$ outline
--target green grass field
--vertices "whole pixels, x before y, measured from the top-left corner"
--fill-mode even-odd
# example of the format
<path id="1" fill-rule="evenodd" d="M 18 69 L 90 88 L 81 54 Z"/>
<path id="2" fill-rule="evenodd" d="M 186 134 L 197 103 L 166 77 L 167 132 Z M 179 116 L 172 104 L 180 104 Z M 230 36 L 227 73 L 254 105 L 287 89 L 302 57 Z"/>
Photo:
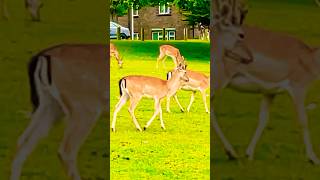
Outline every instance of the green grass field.
<path id="1" fill-rule="evenodd" d="M 147 131 L 141 132 L 137 132 L 128 111 L 128 103 L 124 106 L 118 114 L 116 129 L 117 133 L 111 133 L 111 179 L 209 179 L 210 171 L 210 140 L 209 136 L 210 124 L 210 120 L 209 116 L 205 111 L 203 103 L 200 94 L 197 94 L 191 112 L 187 113 L 182 113 L 173 98 L 171 102 L 171 114 L 165 112 L 165 105 L 166 99 L 162 101 L 163 116 L 166 130 L 161 130 L 159 117 L 156 118 Z M 165 79 L 167 71 L 174 67 L 172 60 L 167 58 L 166 65 L 166 69 L 156 70 L 156 60 L 159 53 L 159 45 L 164 42 L 159 42 L 151 41 L 143 42 L 113 41 L 124 58 L 124 69 L 118 69 L 115 59 L 111 59 L 111 79 L 110 83 L 111 91 L 110 104 L 112 113 L 119 97 L 119 91 L 118 82 L 121 77 L 128 75 L 146 75 L 153 76 Z M 181 50 L 182 55 L 184 55 L 188 62 L 188 69 L 203 72 L 208 75 L 210 66 L 209 61 L 209 42 L 181 42 L 173 41 L 168 43 L 173 44 Z M 154 111 L 153 99 L 142 99 L 137 107 L 135 114 L 142 128 L 151 117 Z M 188 105 L 191 92 L 181 92 L 177 93 L 181 104 L 185 107 Z"/>
<path id="2" fill-rule="evenodd" d="M 14 155 L 17 140 L 19 136 L 27 126 L 30 120 L 26 115 L 31 111 L 31 107 L 27 74 L 27 63 L 32 55 L 42 49 L 54 45 L 67 42 L 92 43 L 106 43 L 106 28 L 108 27 L 106 13 L 106 1 L 100 0 L 90 4 L 84 0 L 78 0 L 74 1 L 62 0 L 45 1 L 42 11 L 42 17 L 43 21 L 39 23 L 30 22 L 27 17 L 24 7 L 24 2 L 20 0 L 8 1 L 8 8 L 12 17 L 8 22 L 0 20 L 0 27 L 1 31 L 0 36 L 0 105 L 1 109 L 0 120 L 0 179 L 8 179 L 11 165 L 11 161 Z M 51 130 L 49 136 L 39 143 L 36 149 L 27 160 L 23 168 L 22 179 L 50 179 L 54 180 L 67 178 L 64 172 L 57 155 L 57 151 L 62 137 L 64 123 L 60 122 Z M 106 169 L 107 163 L 107 142 L 106 138 L 107 126 L 107 119 L 104 115 L 98 122 L 96 126 L 81 149 L 79 155 L 78 163 L 80 172 L 84 179 L 103 179 L 108 175 Z"/>
<path id="3" fill-rule="evenodd" d="M 214 157 L 212 157 L 214 172 L 214 179 L 315 179 L 319 179 L 320 175 L 320 167 L 311 165 L 306 159 L 305 148 L 300 127 L 293 110 L 293 106 L 291 100 L 287 94 L 277 96 L 271 109 L 270 120 L 260 140 L 257 145 L 254 162 L 249 161 L 244 157 L 246 149 L 256 128 L 258 121 L 258 113 L 260 104 L 261 96 L 257 95 L 239 93 L 230 89 L 226 89 L 221 97 L 215 102 L 214 106 L 216 107 L 218 120 L 226 135 L 237 151 L 243 157 L 238 161 L 229 161 L 224 153 L 221 142 L 213 137 L 214 145 Z M 288 33 L 304 41 L 312 46 L 320 47 L 320 8 L 317 8 L 310 0 L 302 1 L 284 1 L 268 0 L 263 1 L 259 0 L 249 0 L 250 7 L 246 22 L 248 24 L 264 27 L 266 29 Z M 319 107 L 308 112 L 311 136 L 314 148 L 318 156 L 320 156 L 320 135 L 319 137 L 320 125 L 319 121 L 320 115 Z M 320 82 L 316 82 L 310 89 L 309 94 L 307 99 L 307 103 L 319 97 Z"/>

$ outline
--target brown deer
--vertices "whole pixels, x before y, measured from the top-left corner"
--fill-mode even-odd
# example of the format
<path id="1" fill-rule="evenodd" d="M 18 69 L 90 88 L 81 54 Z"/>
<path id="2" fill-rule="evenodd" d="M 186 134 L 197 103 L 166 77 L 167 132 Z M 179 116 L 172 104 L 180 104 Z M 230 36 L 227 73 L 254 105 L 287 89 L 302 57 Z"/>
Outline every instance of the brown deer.
<path id="1" fill-rule="evenodd" d="M 110 59 L 111 57 L 115 57 L 115 58 L 117 61 L 119 68 L 122 68 L 123 67 L 123 63 L 122 58 L 121 59 L 118 51 L 116 47 L 113 43 L 110 43 Z"/>
<path id="2" fill-rule="evenodd" d="M 198 91 L 201 93 L 205 109 L 206 112 L 209 113 L 209 110 L 207 106 L 206 99 L 207 96 L 206 91 L 209 87 L 210 83 L 210 77 L 209 77 L 204 74 L 203 73 L 189 70 L 187 70 L 187 75 L 189 79 L 189 81 L 182 84 L 181 89 L 187 91 L 192 91 L 190 102 L 187 108 L 187 112 L 189 112 L 192 104 L 194 100 L 195 93 Z M 181 105 L 176 94 L 175 93 L 174 98 L 176 101 L 182 112 L 184 112 L 184 108 Z M 168 98 L 167 101 L 167 112 L 170 112 L 170 98 Z M 169 71 L 167 74 L 167 79 L 169 80 L 172 76 L 173 71 Z"/>
<path id="3" fill-rule="evenodd" d="M 312 48 L 296 38 L 280 33 L 272 32 L 255 27 L 243 26 L 245 36 L 242 43 L 247 47 L 253 57 L 253 62 L 245 65 L 236 61 L 233 57 L 227 56 L 218 56 L 211 58 L 215 61 L 223 64 L 223 68 L 215 66 L 213 67 L 215 72 L 220 72 L 220 76 L 216 76 L 215 88 L 216 92 L 220 92 L 223 88 L 228 87 L 244 92 L 251 93 L 259 93 L 263 96 L 260 107 L 259 122 L 255 133 L 247 149 L 246 153 L 249 159 L 253 159 L 255 147 L 260 138 L 269 118 L 269 108 L 275 95 L 286 92 L 291 96 L 295 110 L 303 132 L 303 137 L 306 150 L 306 154 L 311 163 L 320 164 L 319 160 L 313 149 L 310 137 L 308 121 L 304 103 L 308 86 L 315 80 L 319 78 L 320 72 L 320 50 Z M 225 137 L 217 123 L 216 118 L 214 118 L 214 126 L 216 131 L 223 143 L 228 155 L 232 158 L 236 158 L 237 155 L 231 145 Z M 221 51 L 216 48 L 211 52 L 221 55 Z M 244 50 L 243 48 L 235 48 L 239 51 Z"/>
<path id="4" fill-rule="evenodd" d="M 72 179 L 80 180 L 81 178 L 77 168 L 77 156 L 79 149 L 95 124 L 102 111 L 107 111 L 108 94 L 107 83 L 109 77 L 107 59 L 109 50 L 107 45 L 93 44 L 64 44 L 46 49 L 33 56 L 29 64 L 29 78 L 31 90 L 31 96 L 34 109 L 31 118 L 31 122 L 20 137 L 17 144 L 17 151 L 12 164 L 11 175 L 11 180 L 16 180 L 20 178 L 21 173 L 24 162 L 28 156 L 33 150 L 41 139 L 47 135 L 53 124 L 63 117 L 65 117 L 66 126 L 64 130 L 64 135 L 58 152 L 60 159 L 66 170 L 68 176 Z"/>
<path id="5" fill-rule="evenodd" d="M 161 45 L 159 49 L 160 51 L 160 53 L 157 59 L 157 70 L 159 67 L 159 62 L 163 61 L 162 62 L 164 68 L 165 66 L 165 64 L 164 64 L 167 57 L 168 56 L 172 58 L 175 65 L 175 67 L 181 63 L 186 64 L 185 61 L 184 57 L 181 55 L 179 49 L 170 45 Z"/>
<path id="6" fill-rule="evenodd" d="M 172 74 L 172 78 L 168 80 L 163 80 L 155 77 L 136 75 L 127 76 L 122 78 L 119 82 L 120 95 L 121 95 L 120 99 L 116 106 L 114 111 L 112 125 L 111 124 L 112 131 L 115 131 L 116 119 L 118 113 L 128 100 L 130 100 L 129 112 L 138 131 L 142 131 L 142 130 L 134 114 L 135 109 L 142 97 L 148 97 L 154 99 L 154 105 L 155 111 L 152 117 L 147 123 L 144 128 L 145 131 L 150 125 L 157 115 L 160 114 L 161 127 L 165 130 L 165 126 L 162 117 L 161 100 L 166 97 L 169 98 L 174 95 L 181 85 L 181 83 L 186 82 L 189 80 L 186 74 L 186 66 L 180 63 L 175 69 Z"/>

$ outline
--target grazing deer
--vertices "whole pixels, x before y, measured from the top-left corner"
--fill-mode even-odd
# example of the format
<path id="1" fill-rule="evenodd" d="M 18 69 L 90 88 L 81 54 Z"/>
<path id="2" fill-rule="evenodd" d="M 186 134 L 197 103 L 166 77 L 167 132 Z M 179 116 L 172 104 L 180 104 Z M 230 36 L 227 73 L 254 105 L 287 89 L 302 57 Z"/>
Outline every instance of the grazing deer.
<path id="1" fill-rule="evenodd" d="M 186 82 L 189 80 L 186 74 L 186 66 L 180 63 L 175 69 L 172 74 L 172 78 L 168 80 L 164 80 L 154 77 L 144 76 L 138 75 L 134 75 L 123 77 L 119 82 L 120 95 L 120 99 L 115 108 L 113 116 L 112 127 L 111 125 L 112 131 L 115 131 L 116 120 L 117 114 L 124 105 L 130 98 L 130 103 L 129 112 L 138 131 L 142 131 L 142 130 L 134 114 L 134 111 L 137 105 L 142 98 L 143 97 L 148 97 L 154 99 L 154 105 L 155 111 L 152 117 L 147 123 L 144 128 L 145 131 L 150 125 L 157 115 L 160 114 L 161 127 L 165 130 L 165 126 L 162 117 L 161 100 L 165 97 L 169 98 L 175 94 L 180 87 L 182 83 Z"/>
<path id="2" fill-rule="evenodd" d="M 123 67 L 123 63 L 122 58 L 121 59 L 118 51 L 116 47 L 113 43 L 110 43 L 110 58 L 113 57 L 115 57 L 118 63 L 119 68 L 122 68 Z"/>
<path id="3" fill-rule="evenodd" d="M 194 96 L 196 92 L 196 91 L 200 91 L 203 101 L 206 112 L 209 113 L 209 110 L 207 106 L 206 99 L 207 96 L 206 91 L 209 87 L 210 83 L 210 77 L 209 77 L 202 73 L 194 71 L 188 70 L 187 71 L 187 75 L 189 79 L 189 81 L 182 84 L 181 89 L 187 91 L 192 91 L 192 92 L 189 105 L 188 104 L 187 110 L 189 113 L 192 104 L 194 100 Z M 184 108 L 181 105 L 176 94 L 175 93 L 174 98 L 176 101 L 182 112 L 184 112 Z M 167 101 L 167 112 L 170 112 L 170 97 Z M 167 74 L 167 80 L 169 80 L 172 76 L 173 71 L 169 71 Z"/>
<path id="4" fill-rule="evenodd" d="M 235 61 L 230 57 L 226 56 L 223 61 L 225 74 L 223 83 L 218 85 L 219 88 L 229 87 L 243 92 L 254 93 L 259 93 L 263 95 L 260 107 L 259 122 L 255 133 L 246 151 L 248 158 L 253 159 L 255 147 L 260 138 L 269 118 L 269 109 L 275 95 L 286 92 L 291 96 L 297 116 L 303 131 L 303 137 L 306 148 L 306 154 L 309 160 L 315 164 L 320 164 L 320 162 L 313 149 L 310 137 L 308 121 L 304 103 L 308 86 L 315 80 L 319 78 L 320 72 L 320 49 L 313 49 L 301 41 L 287 35 L 269 31 L 254 27 L 244 26 L 245 37 L 243 42 L 252 54 L 254 60 L 252 63 L 245 65 Z M 228 155 L 232 158 L 237 157 L 233 148 L 224 136 L 221 130 L 217 131 L 222 140 Z M 216 128 L 218 126 L 215 120 Z"/>
<path id="5" fill-rule="evenodd" d="M 109 77 L 107 61 L 108 55 L 108 49 L 107 45 L 90 44 L 65 44 L 43 50 L 33 57 L 29 64 L 29 78 L 31 89 L 31 96 L 34 109 L 31 118 L 31 122 L 20 137 L 18 141 L 16 154 L 12 164 L 11 175 L 11 180 L 15 180 L 19 179 L 24 161 L 33 150 L 39 141 L 47 135 L 53 124 L 63 117 L 65 117 L 66 126 L 64 130 L 64 135 L 58 153 L 60 159 L 66 170 L 68 176 L 73 179 L 81 179 L 77 169 L 77 155 L 80 147 L 83 143 L 93 127 L 102 111 L 106 111 L 106 105 L 108 101 L 108 95 L 107 82 Z"/>
<path id="6" fill-rule="evenodd" d="M 180 53 L 179 49 L 170 45 L 161 45 L 159 49 L 160 51 L 160 53 L 157 59 L 157 70 L 159 67 L 159 62 L 163 61 L 162 62 L 164 68 L 165 64 L 164 64 L 167 57 L 168 56 L 172 58 L 175 65 L 175 67 L 181 63 L 184 63 L 185 59 L 184 58 Z"/>

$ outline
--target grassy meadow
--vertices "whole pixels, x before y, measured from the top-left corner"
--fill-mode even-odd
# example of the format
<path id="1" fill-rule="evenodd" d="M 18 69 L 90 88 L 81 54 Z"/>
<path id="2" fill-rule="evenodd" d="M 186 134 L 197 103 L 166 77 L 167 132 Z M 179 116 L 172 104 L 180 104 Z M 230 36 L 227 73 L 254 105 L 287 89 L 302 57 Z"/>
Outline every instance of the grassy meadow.
<path id="1" fill-rule="evenodd" d="M 146 131 L 138 132 L 135 127 L 128 111 L 129 102 L 122 108 L 117 117 L 116 132 L 111 134 L 110 148 L 111 152 L 111 179 L 209 179 L 210 171 L 210 133 L 210 119 L 205 110 L 200 93 L 196 93 L 195 100 L 190 112 L 182 113 L 173 98 L 171 101 L 171 112 L 170 114 L 165 111 L 166 100 L 162 100 L 163 117 L 166 128 L 166 130 L 161 129 L 159 117 L 157 117 Z M 148 41 L 144 42 L 134 41 L 111 41 L 116 45 L 121 55 L 123 55 L 124 69 L 119 69 L 115 59 L 111 59 L 110 102 L 112 117 L 114 108 L 119 99 L 119 91 L 118 82 L 123 76 L 130 75 L 147 75 L 166 79 L 166 73 L 174 67 L 173 61 L 168 57 L 166 61 L 166 68 L 162 68 L 161 63 L 159 71 L 156 70 L 156 60 L 159 53 L 159 46 L 164 43 L 173 45 L 179 48 L 182 54 L 188 62 L 188 69 L 199 71 L 209 75 L 210 68 L 209 57 L 209 43 L 198 41 L 191 42 L 175 41 L 166 42 L 160 41 Z M 140 101 L 136 109 L 135 114 L 142 128 L 151 117 L 154 111 L 154 100 L 145 98 Z M 179 91 L 178 96 L 181 104 L 186 108 L 189 102 L 191 92 Z M 209 96 L 207 102 L 209 106 Z"/>
<path id="2" fill-rule="evenodd" d="M 225 134 L 241 157 L 239 161 L 229 161 L 224 152 L 220 140 L 213 137 L 214 148 L 210 150 L 214 152 L 214 157 L 212 157 L 212 166 L 214 170 L 214 179 L 289 179 L 319 179 L 320 175 L 320 167 L 312 165 L 307 161 L 305 153 L 305 146 L 303 142 L 302 133 L 294 112 L 290 97 L 286 94 L 277 96 L 271 108 L 270 119 L 264 132 L 256 148 L 254 161 L 248 161 L 245 157 L 245 151 L 253 135 L 258 122 L 258 115 L 260 104 L 262 97 L 258 95 L 240 93 L 226 88 L 221 97 L 215 101 L 214 105 L 217 111 L 218 120 Z M 280 1 L 274 0 L 249 0 L 249 11 L 246 21 L 247 24 L 253 25 L 280 32 L 288 33 L 304 41 L 308 44 L 315 47 L 320 47 L 320 8 L 315 6 L 311 0 L 300 1 L 296 0 L 289 1 L 289 0 Z M 320 158 L 320 125 L 319 121 L 320 115 L 319 105 L 316 109 L 308 110 L 309 122 L 311 137 L 315 151 Z M 310 88 L 306 103 L 310 102 L 314 100 L 319 101 L 319 95 L 320 83 L 316 82 Z"/>
<path id="3" fill-rule="evenodd" d="M 106 0 L 99 0 L 89 4 L 87 0 L 78 0 L 74 1 L 62 0 L 45 1 L 44 6 L 41 11 L 42 15 L 42 22 L 31 22 L 26 14 L 23 1 L 19 0 L 8 1 L 8 8 L 11 16 L 9 21 L 0 20 L 0 82 L 0 105 L 1 109 L 0 118 L 0 179 L 8 179 L 10 171 L 11 164 L 15 151 L 17 140 L 30 121 L 28 115 L 31 111 L 31 107 L 27 71 L 27 64 L 32 55 L 40 50 L 53 45 L 70 42 L 77 43 L 106 43 L 106 32 L 108 27 L 106 13 Z M 64 122 L 62 121 L 57 123 L 50 132 L 48 137 L 43 139 L 28 158 L 23 168 L 22 179 L 29 179 L 38 180 L 50 179 L 54 180 L 61 179 L 67 179 L 57 155 L 57 151 L 63 134 Z M 106 169 L 107 163 L 107 145 L 106 132 L 108 132 L 107 125 L 107 117 L 103 116 L 98 122 L 79 152 L 78 166 L 83 179 L 103 179 L 108 175 Z"/>

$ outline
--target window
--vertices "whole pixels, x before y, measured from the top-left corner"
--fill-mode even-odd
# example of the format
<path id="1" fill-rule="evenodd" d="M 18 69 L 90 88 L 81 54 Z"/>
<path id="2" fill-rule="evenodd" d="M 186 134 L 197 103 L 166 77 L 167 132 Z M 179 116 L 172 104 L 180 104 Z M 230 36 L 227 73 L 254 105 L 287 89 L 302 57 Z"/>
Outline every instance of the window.
<path id="1" fill-rule="evenodd" d="M 152 29 L 152 40 L 163 40 L 164 36 L 163 38 L 163 29 L 159 28 L 156 28 Z M 176 32 L 175 28 L 166 28 L 165 33 L 165 39 L 168 40 L 175 40 L 176 38 Z"/>
<path id="2" fill-rule="evenodd" d="M 169 8 L 168 4 L 160 4 L 159 7 L 159 14 L 161 15 L 170 14 L 170 6 Z"/>
<path id="3" fill-rule="evenodd" d="M 133 12 L 133 17 L 138 17 L 139 15 L 139 10 L 138 9 L 134 9 Z"/>

